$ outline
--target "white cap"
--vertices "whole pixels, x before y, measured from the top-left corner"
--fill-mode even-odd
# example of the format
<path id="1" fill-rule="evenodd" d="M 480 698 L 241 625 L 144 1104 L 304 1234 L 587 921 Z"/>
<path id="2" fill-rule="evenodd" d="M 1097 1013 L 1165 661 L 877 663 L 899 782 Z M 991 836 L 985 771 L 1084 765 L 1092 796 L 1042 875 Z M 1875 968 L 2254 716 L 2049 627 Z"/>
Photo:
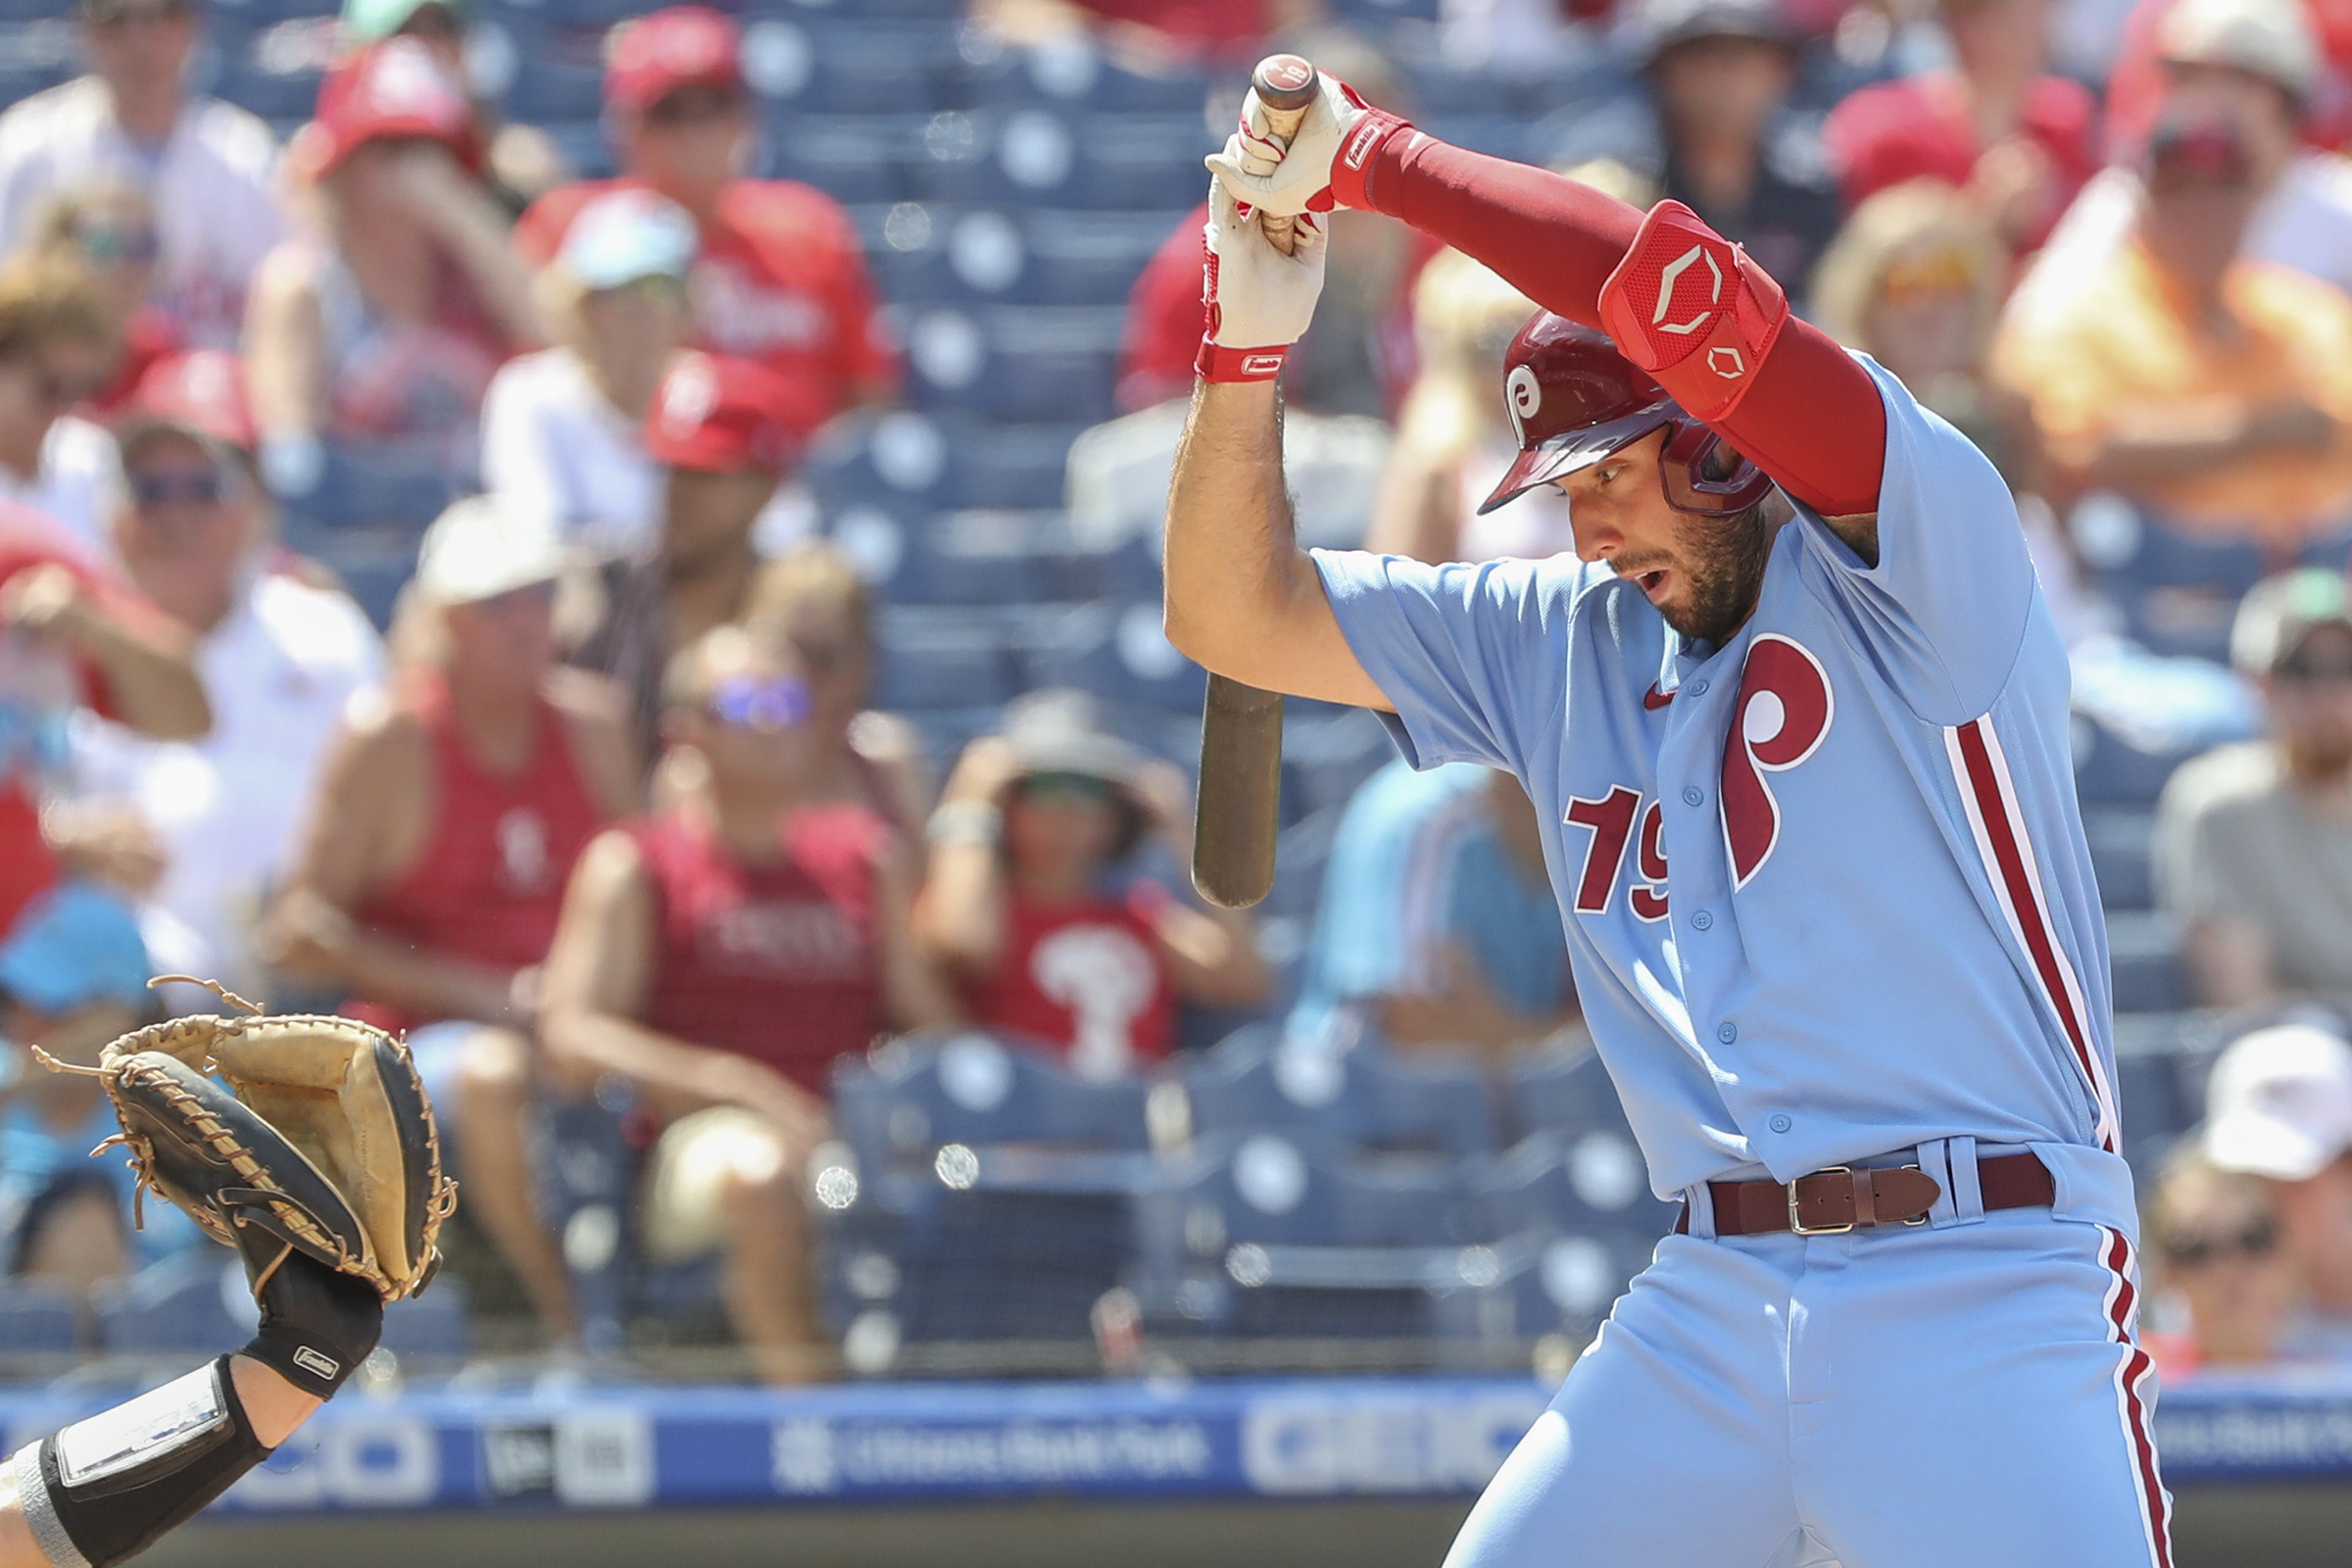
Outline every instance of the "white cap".
<path id="1" fill-rule="evenodd" d="M 2158 24 L 2158 43 L 2161 59 L 2174 63 L 2232 68 L 2271 80 L 2299 99 L 2309 96 L 2317 77 L 2318 45 L 2297 0 L 2179 0 Z"/>
<path id="2" fill-rule="evenodd" d="M 516 516 L 487 496 L 473 496 L 452 503 L 432 524 L 421 541 L 415 582 L 419 595 L 443 605 L 480 602 L 536 583 L 556 580 L 564 564 L 561 544 L 552 526 L 542 519 Z"/>
<path id="3" fill-rule="evenodd" d="M 2312 1178 L 2352 1147 L 2352 1047 L 2334 1033 L 2307 1024 L 2284 1024 L 2252 1031 L 2228 1046 L 2214 1065 L 2207 1091 L 2206 1154 L 2215 1166 L 2291 1182 Z"/>

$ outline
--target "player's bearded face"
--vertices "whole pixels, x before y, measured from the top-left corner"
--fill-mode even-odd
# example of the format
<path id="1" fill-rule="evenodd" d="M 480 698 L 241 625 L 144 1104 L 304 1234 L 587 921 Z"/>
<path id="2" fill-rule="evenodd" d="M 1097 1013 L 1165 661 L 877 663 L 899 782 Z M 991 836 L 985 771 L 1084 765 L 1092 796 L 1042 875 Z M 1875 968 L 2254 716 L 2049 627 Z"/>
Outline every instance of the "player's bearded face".
<path id="1" fill-rule="evenodd" d="M 1721 643 L 1732 635 L 1751 612 L 1761 583 L 1772 530 L 1755 509 L 1731 517 L 1714 517 L 1679 511 L 1667 501 L 1658 466 L 1663 431 L 1631 444 L 1586 469 L 1567 476 L 1559 483 L 1570 499 L 1571 520 L 1580 559 L 1603 563 L 1640 589 L 1675 630 L 1688 638 Z"/>

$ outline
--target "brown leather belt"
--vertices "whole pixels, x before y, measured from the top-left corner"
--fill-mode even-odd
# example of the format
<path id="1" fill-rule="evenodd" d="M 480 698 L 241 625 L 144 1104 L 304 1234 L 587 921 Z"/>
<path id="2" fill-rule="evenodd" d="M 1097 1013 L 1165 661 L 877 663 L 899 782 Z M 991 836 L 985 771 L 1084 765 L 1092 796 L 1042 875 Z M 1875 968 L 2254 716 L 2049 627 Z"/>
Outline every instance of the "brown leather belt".
<path id="1" fill-rule="evenodd" d="M 1833 1166 L 1785 1184 L 1764 1180 L 1708 1183 L 1718 1237 L 1792 1233 L 1802 1235 L 1835 1234 L 1891 1224 L 1922 1225 L 1942 1192 L 1937 1182 L 1915 1165 L 1872 1170 Z M 2027 1152 L 1978 1159 L 1976 1167 L 1984 1210 L 2051 1205 L 2055 1198 L 2054 1179 L 2036 1155 Z M 1689 1234 L 1688 1206 L 1675 1224 L 1675 1234 Z"/>

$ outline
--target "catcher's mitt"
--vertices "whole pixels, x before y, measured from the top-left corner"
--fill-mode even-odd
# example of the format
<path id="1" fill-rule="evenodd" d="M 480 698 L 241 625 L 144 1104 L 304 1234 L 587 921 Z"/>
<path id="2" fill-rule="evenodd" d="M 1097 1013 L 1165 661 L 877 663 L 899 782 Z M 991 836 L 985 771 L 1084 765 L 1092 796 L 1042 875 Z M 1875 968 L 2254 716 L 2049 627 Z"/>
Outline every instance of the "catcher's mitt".
<path id="1" fill-rule="evenodd" d="M 212 982 L 193 980 L 253 1016 L 183 1016 L 125 1034 L 104 1049 L 94 1072 L 103 1080 L 123 1132 L 108 1142 L 128 1148 L 142 1196 L 150 1187 L 194 1218 L 211 1236 L 244 1253 L 258 1289 L 289 1248 L 368 1283 L 388 1302 L 421 1291 L 440 1263 L 436 1235 L 455 1206 L 456 1184 L 444 1175 L 432 1109 L 406 1044 L 355 1019 L 318 1015 L 260 1016 L 258 1007 Z"/>

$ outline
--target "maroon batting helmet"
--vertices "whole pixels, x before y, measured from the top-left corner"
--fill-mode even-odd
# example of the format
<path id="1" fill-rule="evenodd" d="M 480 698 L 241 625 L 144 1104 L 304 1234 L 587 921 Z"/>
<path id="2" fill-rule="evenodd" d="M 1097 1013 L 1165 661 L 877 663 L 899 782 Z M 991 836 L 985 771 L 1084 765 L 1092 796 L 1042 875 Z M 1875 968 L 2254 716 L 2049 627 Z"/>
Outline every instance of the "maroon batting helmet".
<path id="1" fill-rule="evenodd" d="M 1743 457 L 1725 478 L 1709 478 L 1704 466 L 1720 443 L 1714 432 L 1689 416 L 1655 380 L 1621 355 L 1603 333 L 1546 311 L 1536 316 L 1515 335 L 1504 356 L 1505 405 L 1520 445 L 1519 457 L 1478 511 L 1487 514 L 1529 489 L 1587 467 L 1663 426 L 1669 430 L 1661 455 L 1661 477 L 1666 499 L 1676 510 L 1711 516 L 1730 516 L 1756 505 L 1769 491 L 1774 481 Z"/>

